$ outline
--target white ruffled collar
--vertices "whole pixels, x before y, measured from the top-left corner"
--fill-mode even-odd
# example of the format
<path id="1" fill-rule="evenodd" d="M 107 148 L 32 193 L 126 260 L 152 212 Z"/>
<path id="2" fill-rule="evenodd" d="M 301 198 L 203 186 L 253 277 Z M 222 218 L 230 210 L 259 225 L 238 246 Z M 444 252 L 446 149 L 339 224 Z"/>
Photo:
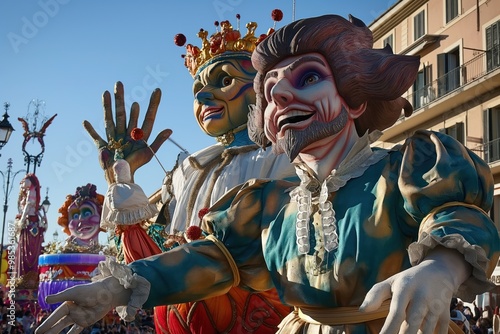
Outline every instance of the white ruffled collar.
<path id="1" fill-rule="evenodd" d="M 370 166 L 378 162 L 389 153 L 385 150 L 372 151 L 370 144 L 380 137 L 381 132 L 377 131 L 370 134 L 367 133 L 357 140 L 346 157 L 341 163 L 337 169 L 332 170 L 329 176 L 321 184 L 313 174 L 311 170 L 305 163 L 301 162 L 296 164 L 296 172 L 301 181 L 300 185 L 290 193 L 292 201 L 298 203 L 298 208 L 296 220 L 296 240 L 300 254 L 306 254 L 310 251 L 309 234 L 309 223 L 312 210 L 312 203 L 318 203 L 321 216 L 321 227 L 316 227 L 323 229 L 323 237 L 316 240 L 316 248 L 317 252 L 322 247 L 329 252 L 338 248 L 338 238 L 335 214 L 332 204 L 328 199 L 329 193 L 337 191 L 344 186 L 350 179 L 361 176 Z"/>

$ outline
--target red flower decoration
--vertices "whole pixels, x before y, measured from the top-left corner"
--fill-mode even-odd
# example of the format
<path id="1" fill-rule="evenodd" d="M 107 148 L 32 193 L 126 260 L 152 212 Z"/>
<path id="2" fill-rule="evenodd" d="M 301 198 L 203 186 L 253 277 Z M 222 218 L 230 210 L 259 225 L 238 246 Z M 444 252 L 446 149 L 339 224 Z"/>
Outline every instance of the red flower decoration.
<path id="1" fill-rule="evenodd" d="M 185 35 L 181 34 L 176 34 L 174 38 L 174 42 L 177 46 L 181 46 L 181 47 L 186 43 L 186 39 Z"/>
<path id="2" fill-rule="evenodd" d="M 198 212 L 198 216 L 201 221 L 205 215 L 209 212 L 209 209 L 208 208 L 204 208 L 202 209 Z"/>
<path id="3" fill-rule="evenodd" d="M 282 20 L 283 16 L 283 12 L 279 9 L 274 9 L 271 14 L 271 16 L 273 20 L 278 22 Z"/>
<path id="4" fill-rule="evenodd" d="M 256 41 L 256 45 L 257 45 L 261 42 L 266 38 L 267 38 L 268 35 L 266 34 L 261 34 L 259 37 L 257 43 Z M 274 31 L 271 27 L 270 30 L 271 32 L 275 32 Z"/>
<path id="5" fill-rule="evenodd" d="M 190 226 L 186 231 L 186 237 L 191 240 L 197 240 L 201 237 L 202 231 L 200 227 L 196 226 L 192 225 L 194 226 Z"/>
<path id="6" fill-rule="evenodd" d="M 144 133 L 142 129 L 138 128 L 133 128 L 131 132 L 131 138 L 136 141 L 138 141 L 142 139 L 144 135 Z"/>

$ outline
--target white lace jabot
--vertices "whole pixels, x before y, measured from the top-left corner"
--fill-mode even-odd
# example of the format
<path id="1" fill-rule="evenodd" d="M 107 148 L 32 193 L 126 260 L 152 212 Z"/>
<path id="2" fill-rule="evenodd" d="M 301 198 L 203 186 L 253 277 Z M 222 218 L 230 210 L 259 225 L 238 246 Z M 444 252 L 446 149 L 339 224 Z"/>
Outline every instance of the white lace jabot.
<path id="1" fill-rule="evenodd" d="M 330 174 L 321 185 L 319 181 L 309 172 L 309 168 L 303 163 L 296 164 L 296 172 L 301 181 L 300 185 L 290 193 L 291 200 L 297 203 L 298 207 L 296 222 L 296 243 L 301 254 L 307 254 L 310 249 L 310 230 L 309 225 L 313 202 L 318 203 L 321 216 L 321 226 L 323 230 L 323 238 L 316 240 L 316 250 L 324 246 L 327 252 L 334 250 L 338 247 L 338 238 L 335 214 L 332 204 L 328 199 L 329 193 L 335 192 L 346 184 L 350 179 L 361 176 L 369 167 L 384 158 L 389 152 L 385 150 L 372 151 L 370 144 L 382 134 L 378 131 L 371 134 L 367 133 L 358 140 L 351 149 L 346 157 L 341 163 L 337 169 L 332 170 Z M 319 196 L 312 196 L 319 191 Z"/>

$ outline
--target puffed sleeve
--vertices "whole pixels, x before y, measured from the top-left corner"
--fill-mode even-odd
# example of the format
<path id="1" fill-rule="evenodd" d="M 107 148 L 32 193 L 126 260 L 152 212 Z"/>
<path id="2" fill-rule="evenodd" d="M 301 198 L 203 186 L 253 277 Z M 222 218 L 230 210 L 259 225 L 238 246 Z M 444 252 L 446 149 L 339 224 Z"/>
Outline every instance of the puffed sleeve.
<path id="1" fill-rule="evenodd" d="M 419 225 L 418 240 L 409 246 L 409 256 L 413 265 L 418 264 L 426 255 L 429 250 L 439 245 L 457 250 L 463 254 L 466 261 L 472 265 L 472 276 L 459 288 L 458 295 L 467 300 L 471 300 L 478 294 L 484 292 L 485 287 L 492 283 L 488 280 L 496 264 L 500 253 L 500 244 L 498 232 L 487 212 L 491 208 L 493 197 L 493 177 L 487 164 L 476 155 L 450 136 L 428 131 L 417 131 L 415 135 L 408 139 L 402 147 L 403 154 L 400 168 L 399 187 L 403 198 L 405 209 Z"/>

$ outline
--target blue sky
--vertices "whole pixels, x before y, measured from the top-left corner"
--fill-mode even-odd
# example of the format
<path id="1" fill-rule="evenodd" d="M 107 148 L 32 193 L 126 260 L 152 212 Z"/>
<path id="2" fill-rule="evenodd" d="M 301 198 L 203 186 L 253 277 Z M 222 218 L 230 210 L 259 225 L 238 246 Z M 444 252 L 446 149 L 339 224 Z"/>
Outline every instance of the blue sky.
<path id="1" fill-rule="evenodd" d="M 52 240 L 52 235 L 57 229 L 60 241 L 65 237 L 57 223 L 58 209 L 63 203 L 66 195 L 74 193 L 76 187 L 91 183 L 96 184 L 98 193 L 105 194 L 107 186 L 97 160 L 97 151 L 82 125 L 83 120 L 89 120 L 104 137 L 101 97 L 105 90 L 113 91 L 114 83 L 119 80 L 124 83 L 127 107 L 135 100 L 140 104 L 142 117 L 147 107 L 151 91 L 158 86 L 162 89 L 162 100 L 153 132 L 153 136 L 166 127 L 173 130 L 172 138 L 191 153 L 214 143 L 214 139 L 203 134 L 194 120 L 192 110 L 193 97 L 191 91 L 192 79 L 183 65 L 182 54 L 184 49 L 173 44 L 173 36 L 182 32 L 192 44 L 200 45 L 196 33 L 202 28 L 214 33 L 214 21 L 229 20 L 236 26 L 235 14 L 241 14 L 241 27 L 251 20 L 258 23 L 257 34 L 264 33 L 274 24 L 269 13 L 277 7 L 284 12 L 284 19 L 277 24 L 277 28 L 292 21 L 292 12 L 295 7 L 295 19 L 326 14 L 353 15 L 369 24 L 394 4 L 396 0 L 331 1 L 321 0 L 298 0 L 294 1 L 268 0 L 165 1 L 155 0 L 144 1 L 118 0 L 45 0 L 33 1 L 2 0 L 0 6 L 0 103 L 9 102 L 10 121 L 15 129 L 10 141 L 0 152 L 0 171 L 6 173 L 8 157 L 13 159 L 13 172 L 26 168 L 22 151 L 23 130 L 17 118 L 35 112 L 31 100 L 44 101 L 44 107 L 39 111 L 47 117 L 58 114 L 48 129 L 44 138 L 46 147 L 41 166 L 36 169 L 44 197 L 48 186 L 51 205 L 48 217 L 50 223 L 45 239 Z M 135 173 L 136 182 L 141 185 L 148 195 L 160 188 L 164 173 L 155 159 Z M 168 170 L 173 166 L 179 149 L 169 141 L 160 148 L 157 156 Z M 17 213 L 18 184 L 24 173 L 20 173 L 13 181 L 14 187 L 8 200 L 7 225 Z M 38 145 L 27 145 L 31 153 L 38 152 Z M 6 197 L 1 191 L 0 198 L 2 205 Z"/>

